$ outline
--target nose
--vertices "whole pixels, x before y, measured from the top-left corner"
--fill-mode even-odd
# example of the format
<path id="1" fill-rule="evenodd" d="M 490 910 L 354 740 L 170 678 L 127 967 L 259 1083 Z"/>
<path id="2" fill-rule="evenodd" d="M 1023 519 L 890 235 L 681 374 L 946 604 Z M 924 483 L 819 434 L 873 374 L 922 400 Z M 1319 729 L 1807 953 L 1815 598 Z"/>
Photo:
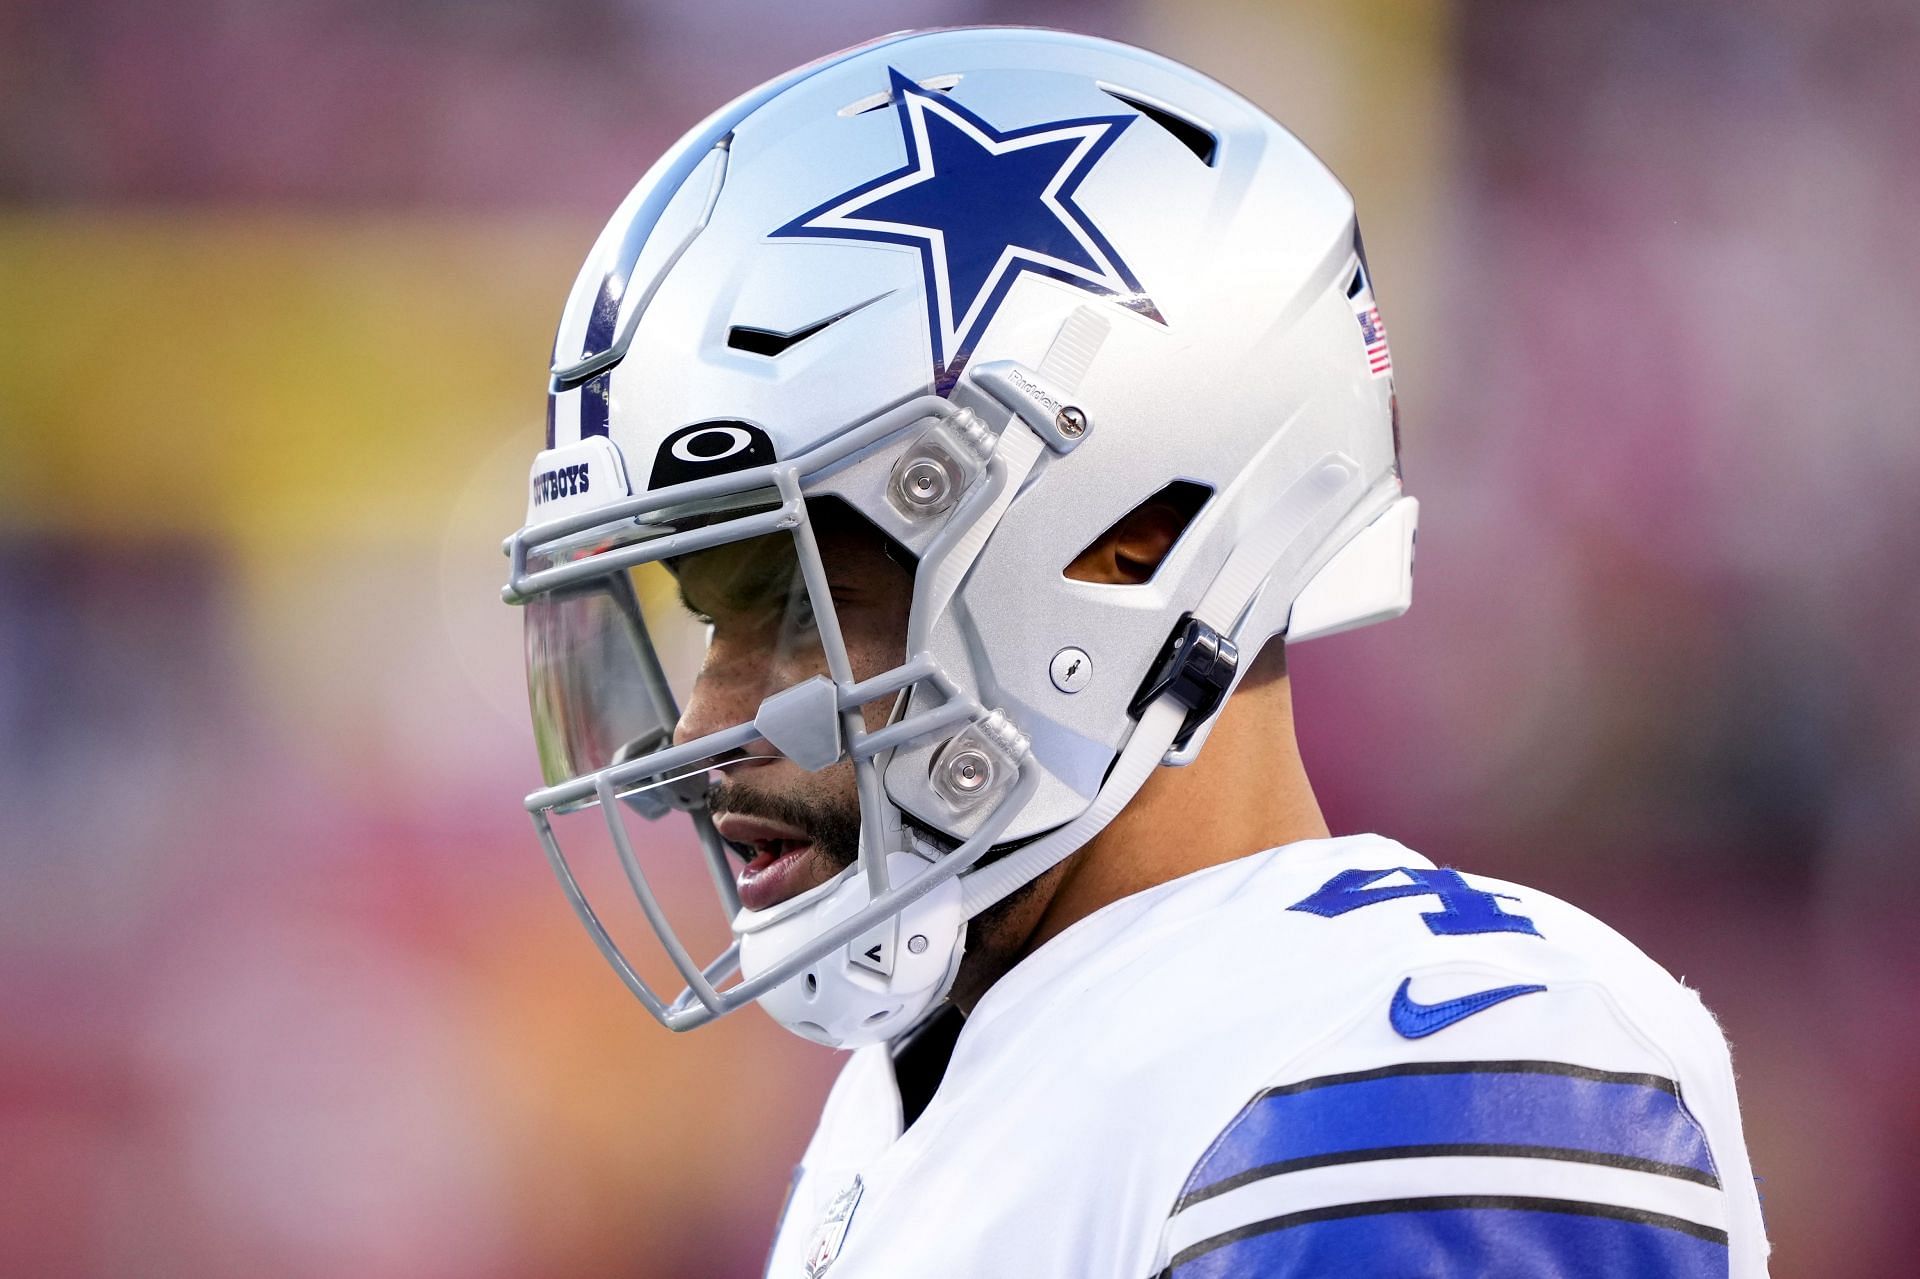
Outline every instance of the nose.
<path id="1" fill-rule="evenodd" d="M 680 744 L 753 719 L 768 690 L 767 652 L 763 645 L 743 644 L 717 633 L 708 648 L 700 670 L 673 732 L 673 743 Z"/>

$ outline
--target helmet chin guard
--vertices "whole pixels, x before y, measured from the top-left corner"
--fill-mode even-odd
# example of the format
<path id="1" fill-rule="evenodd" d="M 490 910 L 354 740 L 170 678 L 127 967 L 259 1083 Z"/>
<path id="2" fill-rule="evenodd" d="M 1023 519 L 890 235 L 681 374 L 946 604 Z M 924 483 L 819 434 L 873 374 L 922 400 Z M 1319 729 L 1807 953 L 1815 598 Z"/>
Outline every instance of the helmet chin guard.
<path id="1" fill-rule="evenodd" d="M 547 447 L 534 460 L 527 523 L 508 540 L 507 602 L 526 606 L 529 690 L 545 785 L 525 799 L 546 855 L 595 944 L 654 1018 L 685 1031 L 752 1002 L 810 1041 L 850 1048 L 903 1034 L 948 994 L 964 959 L 967 922 L 1088 844 L 1159 767 L 1194 759 L 1233 688 L 1271 637 L 1324 635 L 1396 616 L 1408 606 L 1416 506 L 1401 493 L 1391 362 L 1349 195 L 1300 143 L 1252 104 L 1191 69 L 1119 44 L 1048 31 L 969 29 L 895 36 L 815 63 L 749 93 L 689 133 L 641 180 L 594 246 L 563 312 L 553 358 Z M 716 828 L 708 801 L 755 790 L 858 810 L 858 833 L 758 841 L 808 887 L 780 901 L 747 869 Z M 602 818 L 618 869 L 611 876 L 683 988 L 676 997 L 642 975 L 576 873 L 554 819 L 578 811 Z M 1146 582 L 1118 585 L 1070 575 L 1076 556 L 1173 483 L 1198 496 L 1187 523 Z M 702 963 L 670 919 L 660 888 L 689 852 L 629 821 L 690 820 L 732 943 Z M 870 644 L 860 591 L 821 549 L 851 545 L 826 508 L 852 511 L 855 534 L 887 549 L 871 577 L 904 572 L 901 634 Z M 736 790 L 711 791 L 700 779 L 751 759 L 767 766 Z"/>
<path id="2" fill-rule="evenodd" d="M 853 1048 L 889 1039 L 909 1028 L 947 994 L 963 956 L 967 922 L 958 878 L 947 878 L 902 910 L 832 951 L 759 999 L 762 1008 L 794 1033 L 829 1046 Z M 871 903 L 868 884 L 854 867 L 835 879 L 765 912 L 744 911 L 736 918 L 742 975 L 749 981 L 805 947 L 820 931 L 853 917 Z M 905 886 L 932 869 L 927 861 L 906 852 L 888 855 L 889 882 Z"/>

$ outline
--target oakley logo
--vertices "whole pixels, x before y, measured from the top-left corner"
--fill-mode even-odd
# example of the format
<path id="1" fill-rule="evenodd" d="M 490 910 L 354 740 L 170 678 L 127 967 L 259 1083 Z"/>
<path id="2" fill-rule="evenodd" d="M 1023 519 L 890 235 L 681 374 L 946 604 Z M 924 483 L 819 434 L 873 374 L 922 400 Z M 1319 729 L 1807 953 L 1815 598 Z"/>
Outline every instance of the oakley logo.
<path id="1" fill-rule="evenodd" d="M 742 426 L 716 425 L 704 427 L 678 439 L 670 445 L 672 456 L 688 463 L 707 463 L 721 461 L 750 448 L 753 442 L 752 436 Z"/>
<path id="2" fill-rule="evenodd" d="M 659 446 L 649 480 L 649 488 L 658 489 L 706 477 L 768 464 L 775 460 L 772 442 L 763 430 L 746 422 L 727 420 L 712 420 L 693 424 L 673 432 Z"/>

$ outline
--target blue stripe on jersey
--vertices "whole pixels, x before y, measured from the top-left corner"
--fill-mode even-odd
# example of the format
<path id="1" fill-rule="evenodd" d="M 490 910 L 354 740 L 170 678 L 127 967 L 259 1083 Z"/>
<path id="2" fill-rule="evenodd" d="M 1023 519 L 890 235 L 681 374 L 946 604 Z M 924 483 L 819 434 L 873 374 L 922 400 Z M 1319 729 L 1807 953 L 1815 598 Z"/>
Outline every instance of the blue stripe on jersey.
<path id="1" fill-rule="evenodd" d="M 1361 1204 L 1304 1212 L 1256 1224 L 1199 1244 L 1175 1257 L 1162 1279 L 1297 1279 L 1330 1275 L 1418 1275 L 1426 1279 L 1639 1279 L 1725 1279 L 1730 1270 L 1725 1234 L 1653 1214 L 1572 1202 L 1463 1196 Z"/>
<path id="2" fill-rule="evenodd" d="M 1546 1061 L 1406 1063 L 1377 1070 L 1319 1078 L 1270 1090 L 1252 1100 L 1196 1166 L 1183 1191 L 1182 1205 L 1262 1177 L 1322 1164 L 1423 1155 L 1515 1155 L 1614 1164 L 1718 1186 L 1705 1136 L 1682 1104 L 1672 1081 L 1652 1075 L 1624 1075 Z"/>

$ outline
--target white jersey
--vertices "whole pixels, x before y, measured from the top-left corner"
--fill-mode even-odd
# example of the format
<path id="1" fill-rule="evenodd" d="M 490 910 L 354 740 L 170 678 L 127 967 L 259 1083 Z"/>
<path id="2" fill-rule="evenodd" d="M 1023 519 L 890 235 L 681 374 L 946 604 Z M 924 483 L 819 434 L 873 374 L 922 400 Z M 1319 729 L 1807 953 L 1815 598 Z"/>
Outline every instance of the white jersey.
<path id="1" fill-rule="evenodd" d="M 1541 892 L 1440 868 L 1391 840 L 1369 835 L 1298 843 L 1195 873 L 1111 904 L 1054 937 L 992 986 L 966 1022 L 934 1098 L 906 1131 L 888 1048 L 856 1051 L 837 1080 L 797 1175 L 769 1262 L 770 1279 L 1197 1278 L 1315 1275 L 1528 1276 L 1765 1276 L 1767 1248 L 1724 1038 L 1699 998 L 1603 923 Z"/>

